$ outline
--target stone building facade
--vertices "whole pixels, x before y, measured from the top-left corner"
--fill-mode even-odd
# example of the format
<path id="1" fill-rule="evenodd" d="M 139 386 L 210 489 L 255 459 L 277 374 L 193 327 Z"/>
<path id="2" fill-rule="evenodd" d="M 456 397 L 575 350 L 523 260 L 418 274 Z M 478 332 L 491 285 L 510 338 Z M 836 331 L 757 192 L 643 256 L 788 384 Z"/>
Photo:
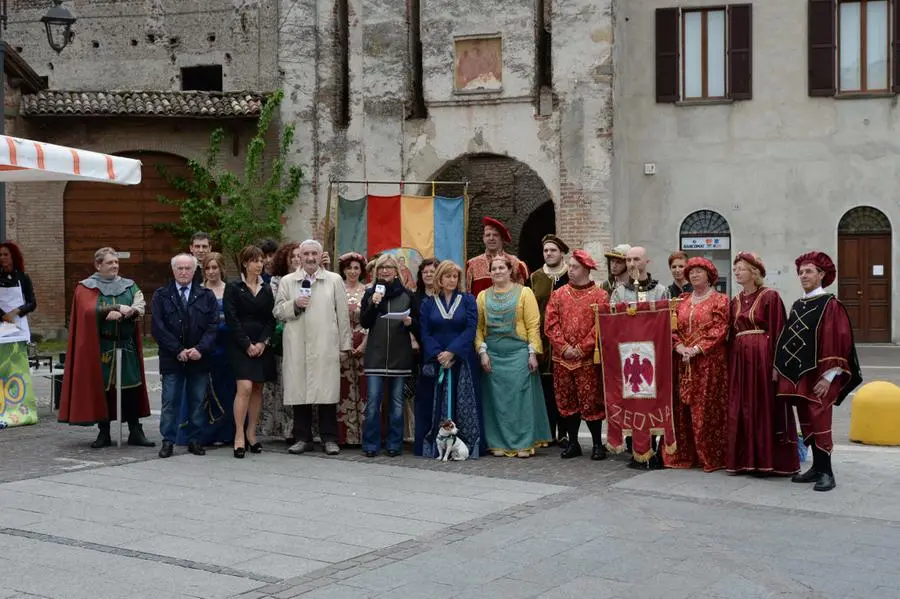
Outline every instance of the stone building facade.
<path id="1" fill-rule="evenodd" d="M 858 341 L 900 342 L 900 264 L 893 224 L 900 222 L 900 206 L 894 176 L 900 172 L 900 145 L 895 134 L 900 125 L 896 94 L 900 91 L 900 56 L 892 50 L 900 40 L 897 2 L 868 2 L 867 35 L 861 35 L 860 2 L 804 1 L 729 3 L 711 0 L 630 0 L 618 3 L 616 29 L 615 232 L 623 238 L 650 247 L 654 274 L 664 274 L 666 254 L 682 244 L 718 260 L 721 276 L 730 280 L 730 262 L 737 250 L 759 251 L 768 266 L 768 281 L 790 301 L 801 294 L 792 260 L 809 249 L 825 250 L 838 262 L 838 281 L 832 288 L 849 308 Z M 861 62 L 868 65 L 865 75 L 856 66 L 861 50 L 858 39 L 873 40 Z M 703 30 L 709 43 L 705 65 L 700 53 Z"/>
<path id="2" fill-rule="evenodd" d="M 176 240 L 155 226 L 178 216 L 155 200 L 158 194 L 173 195 L 173 190 L 161 179 L 157 165 L 184 171 L 187 159 L 204 159 L 212 130 L 224 126 L 227 134 L 222 160 L 226 166 L 240 170 L 243 162 L 242 148 L 253 133 L 264 93 L 277 87 L 279 79 L 276 57 L 277 6 L 271 2 L 234 2 L 230 0 L 175 0 L 148 2 L 141 0 L 91 0 L 70 5 L 78 19 L 70 44 L 59 56 L 49 48 L 40 19 L 49 3 L 36 0 L 10 0 L 10 25 L 6 36 L 12 49 L 45 79 L 51 90 L 27 94 L 7 109 L 7 131 L 17 136 L 142 159 L 144 182 L 136 188 L 80 183 L 15 184 L 7 186 L 7 234 L 23 246 L 28 268 L 34 278 L 39 307 L 31 319 L 34 332 L 47 336 L 64 335 L 73 283 L 91 273 L 93 249 L 111 244 L 123 251 L 122 274 L 136 279 L 149 292 L 167 276 L 168 258 L 179 248 Z"/>
<path id="3" fill-rule="evenodd" d="M 557 229 L 575 246 L 585 245 L 596 251 L 611 241 L 610 218 L 612 199 L 612 0 L 507 0 L 500 2 L 435 3 L 424 0 L 310 0 L 306 2 L 282 1 L 279 62 L 289 100 L 283 104 L 282 120 L 298 122 L 296 159 L 307 171 L 311 198 L 290 216 L 288 236 L 299 237 L 322 231 L 330 192 L 352 198 L 366 194 L 365 186 L 354 184 L 331 189 L 329 179 L 407 181 L 470 180 L 469 254 L 480 251 L 480 217 L 488 213 L 504 219 L 513 232 L 513 248 L 540 265 L 539 241 L 542 234 Z M 397 194 L 399 185 L 368 186 L 369 194 Z M 460 186 L 437 188 L 442 195 L 461 195 Z M 430 184 L 405 192 L 431 194 Z"/>

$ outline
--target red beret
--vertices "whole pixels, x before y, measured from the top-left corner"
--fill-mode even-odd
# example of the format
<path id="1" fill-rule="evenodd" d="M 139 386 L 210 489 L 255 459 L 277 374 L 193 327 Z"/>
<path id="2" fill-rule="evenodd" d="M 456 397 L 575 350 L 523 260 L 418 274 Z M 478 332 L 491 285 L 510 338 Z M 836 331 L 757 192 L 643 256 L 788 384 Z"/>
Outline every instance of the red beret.
<path id="1" fill-rule="evenodd" d="M 491 227 L 497 230 L 505 243 L 510 243 L 512 240 L 511 234 L 504 224 L 498 220 L 491 217 L 484 217 L 481 224 L 485 227 Z"/>
<path id="2" fill-rule="evenodd" d="M 836 277 L 836 266 L 830 257 L 823 252 L 817 251 L 812 251 L 804 254 L 797 258 L 795 262 L 798 274 L 802 265 L 807 264 L 812 264 L 825 273 L 822 283 L 823 288 L 830 286 L 834 281 Z"/>
<path id="3" fill-rule="evenodd" d="M 756 254 L 749 252 L 743 251 L 738 253 L 732 264 L 736 264 L 740 261 L 743 261 L 758 269 L 762 277 L 766 277 L 766 270 L 763 261 Z"/>
<path id="4" fill-rule="evenodd" d="M 710 280 L 709 281 L 710 285 L 714 285 L 718 279 L 718 271 L 711 261 L 705 258 L 699 257 L 693 257 L 688 260 L 684 272 L 685 276 L 689 276 L 690 272 L 695 268 L 701 268 L 707 271 Z"/>
<path id="5" fill-rule="evenodd" d="M 572 256 L 580 265 L 589 270 L 596 270 L 597 268 L 596 262 L 594 260 L 586 251 L 581 249 L 578 249 L 573 252 Z"/>

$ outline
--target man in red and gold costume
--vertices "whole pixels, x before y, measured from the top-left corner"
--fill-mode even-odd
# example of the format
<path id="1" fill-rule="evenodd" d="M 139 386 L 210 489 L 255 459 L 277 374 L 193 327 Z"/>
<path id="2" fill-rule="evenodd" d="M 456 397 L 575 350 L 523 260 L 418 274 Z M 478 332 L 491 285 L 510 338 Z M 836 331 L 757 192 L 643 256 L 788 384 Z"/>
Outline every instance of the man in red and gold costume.
<path id="1" fill-rule="evenodd" d="M 525 284 L 529 279 L 527 266 L 515 256 L 504 252 L 504 244 L 511 243 L 512 239 L 510 232 L 502 222 L 490 217 L 486 217 L 482 219 L 483 228 L 483 240 L 485 247 L 485 253 L 468 260 L 466 264 L 466 289 L 475 296 L 492 285 L 492 280 L 490 274 L 490 264 L 493 259 L 499 256 L 505 256 L 509 258 L 513 266 L 511 277 L 514 283 Z"/>
<path id="2" fill-rule="evenodd" d="M 824 290 L 835 281 L 836 268 L 830 257 L 822 252 L 809 252 L 798 257 L 794 263 L 805 295 L 794 303 L 776 349 L 775 365 L 778 375 L 777 395 L 786 399 L 796 406 L 804 443 L 812 448 L 813 464 L 809 470 L 792 478 L 795 483 L 814 483 L 815 491 L 831 491 L 836 485 L 831 463 L 832 441 L 832 406 L 838 405 L 863 381 L 852 333 L 852 326 L 845 307 L 834 295 Z"/>
<path id="3" fill-rule="evenodd" d="M 554 389 L 561 422 L 568 434 L 568 444 L 561 454 L 563 460 L 583 455 L 578 436 L 582 419 L 586 421 L 592 437 L 593 448 L 591 460 L 604 460 L 608 455 L 602 439 L 602 423 L 605 416 L 599 346 L 599 309 L 609 303 L 609 295 L 590 279 L 590 271 L 596 270 L 596 263 L 585 250 L 575 250 L 569 261 L 569 283 L 552 293 L 545 315 L 545 331 L 551 345 L 554 374 Z"/>

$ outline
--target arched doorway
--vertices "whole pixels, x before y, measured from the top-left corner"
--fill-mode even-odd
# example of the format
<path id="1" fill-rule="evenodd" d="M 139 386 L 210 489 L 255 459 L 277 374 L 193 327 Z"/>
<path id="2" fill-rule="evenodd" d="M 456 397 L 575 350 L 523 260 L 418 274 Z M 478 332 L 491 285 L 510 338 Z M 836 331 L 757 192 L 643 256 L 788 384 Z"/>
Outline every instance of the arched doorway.
<path id="1" fill-rule="evenodd" d="M 890 222 L 885 214 L 874 207 L 860 206 L 845 213 L 838 226 L 838 296 L 847 309 L 853 326 L 855 339 L 859 342 L 886 343 L 891 341 L 892 231 Z"/>
<path id="2" fill-rule="evenodd" d="M 526 164 L 509 157 L 493 154 L 467 154 L 445 165 L 433 176 L 434 180 L 469 181 L 468 193 L 469 197 L 467 252 L 469 258 L 483 252 L 481 219 L 485 216 L 492 216 L 502 221 L 512 233 L 513 239 L 506 249 L 526 261 L 530 270 L 543 264 L 540 240 L 546 233 L 555 233 L 555 213 L 551 195 L 540 176 Z M 438 186 L 435 191 L 439 195 L 454 197 L 462 193 L 460 186 Z M 531 220 L 536 211 L 540 211 L 542 217 Z M 432 193 L 430 188 L 423 193 Z"/>
<path id="3" fill-rule="evenodd" d="M 151 295 L 156 288 L 166 283 L 171 276 L 170 260 L 181 244 L 169 233 L 158 229 L 157 225 L 177 221 L 180 217 L 179 207 L 157 202 L 158 196 L 183 197 L 181 193 L 169 185 L 159 172 L 160 165 L 173 175 L 188 176 L 189 172 L 185 159 L 169 154 L 150 152 L 131 152 L 122 155 L 143 161 L 142 182 L 136 186 L 123 187 L 101 183 L 72 182 L 67 185 L 64 196 L 65 285 L 67 305 L 70 305 L 75 286 L 78 282 L 93 273 L 92 265 L 94 252 L 103 246 L 112 246 L 120 252 L 121 275 L 135 280 L 145 295 L 149 309 Z"/>
<path id="4" fill-rule="evenodd" d="M 680 242 L 679 247 L 690 256 L 701 256 L 710 260 L 716 267 L 719 273 L 719 278 L 715 285 L 718 291 L 730 295 L 731 285 L 731 280 L 728 275 L 731 271 L 731 260 L 730 227 L 726 219 L 719 213 L 711 210 L 699 210 L 688 215 L 681 224 L 680 231 Z"/>

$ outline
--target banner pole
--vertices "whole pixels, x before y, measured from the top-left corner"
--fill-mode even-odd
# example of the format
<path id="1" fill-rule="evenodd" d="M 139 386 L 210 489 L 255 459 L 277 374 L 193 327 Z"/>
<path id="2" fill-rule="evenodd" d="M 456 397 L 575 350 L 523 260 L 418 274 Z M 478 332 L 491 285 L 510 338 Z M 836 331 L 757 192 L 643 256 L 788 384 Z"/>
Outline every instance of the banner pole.
<path id="1" fill-rule="evenodd" d="M 116 367 L 116 412 L 118 423 L 118 432 L 117 447 L 121 449 L 123 436 L 122 429 L 122 390 L 121 386 L 122 380 L 122 347 L 117 347 L 115 351 Z"/>

